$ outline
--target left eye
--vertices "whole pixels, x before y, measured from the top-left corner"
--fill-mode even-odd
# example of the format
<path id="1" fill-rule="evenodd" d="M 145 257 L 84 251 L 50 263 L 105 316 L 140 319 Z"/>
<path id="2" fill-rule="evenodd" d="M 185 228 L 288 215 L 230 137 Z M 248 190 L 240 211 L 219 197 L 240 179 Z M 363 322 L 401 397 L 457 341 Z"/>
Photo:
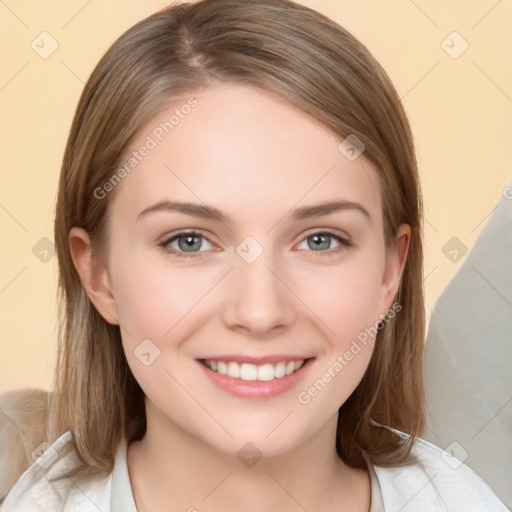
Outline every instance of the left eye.
<path id="1" fill-rule="evenodd" d="M 322 231 L 309 234 L 301 243 L 305 243 L 308 245 L 307 249 L 311 249 L 314 252 L 328 253 L 337 252 L 351 245 L 348 240 L 330 231 Z M 331 241 L 334 240 L 339 244 L 337 248 L 331 248 Z"/>

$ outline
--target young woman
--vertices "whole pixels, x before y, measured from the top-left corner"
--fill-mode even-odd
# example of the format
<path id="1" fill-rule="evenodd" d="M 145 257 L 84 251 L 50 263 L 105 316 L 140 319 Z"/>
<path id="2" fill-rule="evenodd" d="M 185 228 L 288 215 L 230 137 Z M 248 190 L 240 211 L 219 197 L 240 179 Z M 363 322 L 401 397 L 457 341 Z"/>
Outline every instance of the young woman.
<path id="1" fill-rule="evenodd" d="M 55 239 L 59 262 L 62 320 L 55 391 L 47 400 L 35 395 L 48 429 L 25 429 L 21 419 L 16 426 L 35 462 L 24 472 L 21 444 L 11 432 L 9 459 L 6 476 L 14 480 L 1 511 L 63 510 L 74 511 L 362 511 L 507 510 L 482 480 L 452 456 L 419 439 L 425 422 L 422 377 L 424 310 L 422 285 L 421 198 L 411 133 L 403 108 L 387 75 L 362 44 L 337 24 L 309 8 L 284 0 L 207 0 L 174 5 L 138 23 L 116 41 L 93 71 L 79 102 L 64 156 L 56 208 Z"/>

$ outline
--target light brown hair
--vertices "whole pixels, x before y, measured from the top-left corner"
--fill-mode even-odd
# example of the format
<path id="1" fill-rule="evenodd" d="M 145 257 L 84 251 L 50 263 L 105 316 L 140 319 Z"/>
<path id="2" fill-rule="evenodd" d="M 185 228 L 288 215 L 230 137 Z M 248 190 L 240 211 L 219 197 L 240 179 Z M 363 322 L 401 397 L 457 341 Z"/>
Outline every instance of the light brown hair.
<path id="1" fill-rule="evenodd" d="M 412 134 L 401 102 L 388 76 L 365 47 L 346 30 L 318 12 L 287 0 L 204 0 L 197 3 L 172 5 L 134 25 L 111 46 L 93 71 L 79 101 L 64 154 L 56 205 L 55 240 L 59 266 L 59 354 L 47 435 L 50 441 L 71 428 L 78 454 L 91 471 L 111 470 L 118 446 L 123 436 L 129 441 L 142 438 L 145 431 L 144 394 L 131 373 L 123 351 L 119 326 L 108 324 L 90 302 L 71 259 L 67 234 L 74 225 L 88 231 L 97 263 L 105 261 L 109 242 L 108 207 L 117 189 L 99 201 L 93 193 L 117 171 L 125 151 L 142 126 L 176 96 L 206 87 L 211 81 L 246 83 L 270 91 L 322 122 L 342 139 L 353 134 L 365 144 L 364 154 L 378 169 L 381 187 L 386 245 L 390 247 L 400 223 L 411 225 L 410 248 L 397 297 L 402 310 L 379 331 L 370 364 L 360 384 L 340 409 L 336 447 L 346 464 L 363 468 L 365 455 L 378 466 L 403 464 L 414 439 L 424 427 L 424 394 L 422 380 L 422 359 L 424 336 L 424 304 L 422 278 L 422 206 Z M 373 421 L 413 435 L 405 444 L 392 431 L 376 426 Z"/>

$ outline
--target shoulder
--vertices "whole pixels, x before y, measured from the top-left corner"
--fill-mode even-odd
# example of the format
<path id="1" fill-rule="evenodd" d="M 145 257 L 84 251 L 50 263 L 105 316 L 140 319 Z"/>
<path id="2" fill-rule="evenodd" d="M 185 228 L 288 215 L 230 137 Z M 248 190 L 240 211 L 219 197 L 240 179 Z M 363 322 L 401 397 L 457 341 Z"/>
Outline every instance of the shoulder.
<path id="1" fill-rule="evenodd" d="M 106 511 L 110 510 L 110 497 L 111 475 L 106 473 L 88 475 L 84 470 L 85 466 L 76 454 L 72 440 L 72 435 L 69 430 L 50 445 L 46 444 L 41 447 L 41 453 L 36 460 L 22 475 L 7 495 L 0 508 L 1 512 L 39 512 L 43 510 L 55 510 L 89 512 Z"/>
<path id="2" fill-rule="evenodd" d="M 410 453 L 409 464 L 403 466 L 391 468 L 373 466 L 381 491 L 385 510 L 399 510 L 403 512 L 419 512 L 436 510 L 450 512 L 454 511 L 467 512 L 508 512 L 508 508 L 504 505 L 485 482 L 472 470 L 451 454 L 424 440 L 416 438 Z M 409 436 L 397 431 L 404 439 Z"/>
<path id="3" fill-rule="evenodd" d="M 46 428 L 50 393 L 42 389 L 32 388 L 24 388 L 5 392 L 0 395 L 0 454 L 0 500 L 4 497 L 20 476 L 33 462 L 32 451 L 44 441 Z"/>

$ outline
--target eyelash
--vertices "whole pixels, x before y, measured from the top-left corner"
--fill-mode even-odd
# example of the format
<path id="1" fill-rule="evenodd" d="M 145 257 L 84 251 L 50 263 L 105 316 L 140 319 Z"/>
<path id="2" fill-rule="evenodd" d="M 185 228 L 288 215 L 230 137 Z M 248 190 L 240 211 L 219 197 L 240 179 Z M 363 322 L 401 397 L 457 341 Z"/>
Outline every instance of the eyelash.
<path id="1" fill-rule="evenodd" d="M 323 251 L 306 251 L 312 253 L 310 257 L 317 257 L 315 256 L 326 257 L 332 256 L 352 246 L 352 243 L 347 239 L 342 237 L 329 229 L 323 229 L 325 230 L 311 232 L 304 237 L 301 242 L 312 236 L 321 234 L 328 235 L 333 238 L 341 244 L 337 249 L 330 249 Z M 185 236 L 191 236 L 200 237 L 206 240 L 210 243 L 212 243 L 209 239 L 200 233 L 193 231 L 182 231 L 163 241 L 163 242 L 158 245 L 167 253 L 171 253 L 179 257 L 190 258 L 195 258 L 199 256 L 202 251 L 200 251 L 193 253 L 187 253 L 173 249 L 169 245 L 170 243 L 179 238 Z"/>

